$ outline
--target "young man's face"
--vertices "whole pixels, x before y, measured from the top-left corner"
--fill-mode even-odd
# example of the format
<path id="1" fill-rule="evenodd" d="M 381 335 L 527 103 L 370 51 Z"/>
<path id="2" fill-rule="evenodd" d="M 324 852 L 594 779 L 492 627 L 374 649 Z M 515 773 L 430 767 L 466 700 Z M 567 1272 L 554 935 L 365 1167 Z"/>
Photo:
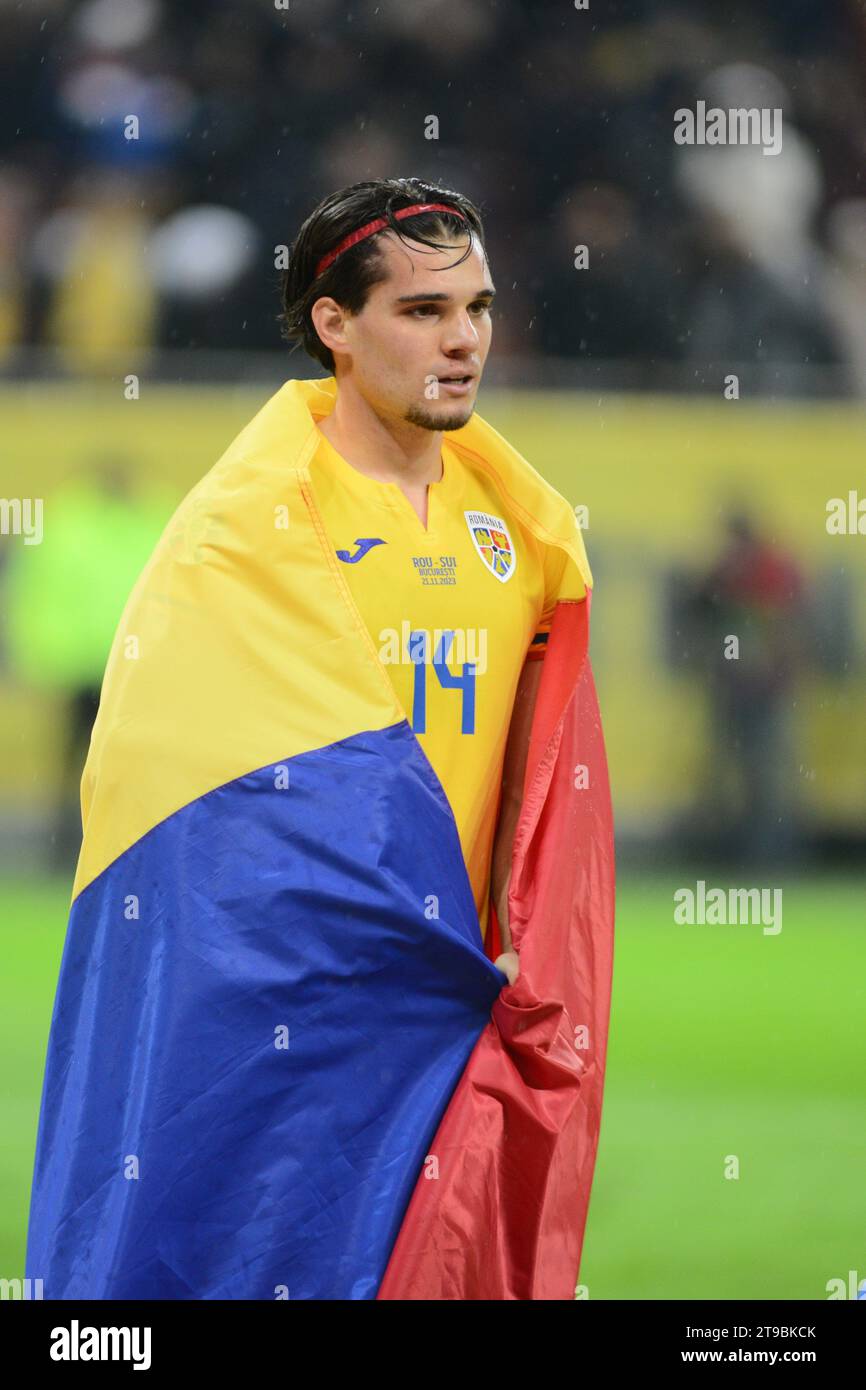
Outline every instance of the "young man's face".
<path id="1" fill-rule="evenodd" d="M 489 349 L 492 331 L 490 309 L 494 288 L 485 256 L 474 236 L 470 253 L 459 265 L 452 264 L 466 250 L 466 237 L 457 238 L 441 251 L 414 242 L 402 243 L 388 232 L 378 242 L 388 276 L 372 288 L 363 309 L 356 315 L 344 315 L 341 332 L 347 354 L 334 353 L 350 367 L 353 383 L 381 418 L 406 421 L 432 431 L 457 429 L 466 424 L 473 412 L 480 379 Z M 466 384 L 452 385 L 445 378 L 468 377 Z"/>

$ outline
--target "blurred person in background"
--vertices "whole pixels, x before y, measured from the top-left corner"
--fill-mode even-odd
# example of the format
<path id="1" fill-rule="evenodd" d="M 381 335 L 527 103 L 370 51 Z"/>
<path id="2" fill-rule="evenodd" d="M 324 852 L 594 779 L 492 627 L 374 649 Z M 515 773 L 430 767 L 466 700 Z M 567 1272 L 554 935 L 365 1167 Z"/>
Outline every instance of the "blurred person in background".
<path id="1" fill-rule="evenodd" d="M 137 183 L 124 173 L 92 169 L 77 177 L 70 186 L 65 202 L 40 225 L 34 240 L 32 263 L 45 288 L 44 340 L 59 351 L 67 367 L 79 373 L 121 373 L 136 365 L 139 354 L 153 347 L 157 312 L 157 294 L 147 265 L 147 246 L 151 217 L 139 205 Z"/>
<path id="2" fill-rule="evenodd" d="M 141 495 L 130 488 L 128 467 L 119 458 L 109 457 L 86 466 L 44 502 L 44 535 L 40 545 L 15 550 L 5 573 L 6 649 L 11 675 L 26 686 L 57 693 L 62 709 L 61 753 L 57 772 L 55 822 L 50 834 L 49 863 L 53 871 L 66 874 L 73 868 L 81 839 L 79 784 L 97 708 L 105 664 L 122 608 L 171 511 L 173 496 L 154 488 Z"/>
<path id="3" fill-rule="evenodd" d="M 741 863 L 759 863 L 789 856 L 794 844 L 790 787 L 794 757 L 790 727 L 792 692 L 804 659 L 803 618 L 804 584 L 799 565 L 782 547 L 764 537 L 745 510 L 738 508 L 727 516 L 722 554 L 693 588 L 692 609 L 703 657 L 710 716 L 707 777 L 701 807 L 714 840 Z"/>
<path id="4" fill-rule="evenodd" d="M 823 189 L 819 157 L 790 120 L 791 96 L 773 72 L 751 63 L 732 63 L 710 73 L 700 89 L 709 108 L 777 111 L 779 149 L 768 155 L 759 144 L 733 142 L 712 147 L 695 144 L 677 148 L 677 171 L 681 190 L 694 207 L 698 220 L 692 255 L 687 356 L 720 376 L 740 363 L 840 364 L 844 356 L 823 296 L 823 255 L 817 241 L 815 223 Z"/>

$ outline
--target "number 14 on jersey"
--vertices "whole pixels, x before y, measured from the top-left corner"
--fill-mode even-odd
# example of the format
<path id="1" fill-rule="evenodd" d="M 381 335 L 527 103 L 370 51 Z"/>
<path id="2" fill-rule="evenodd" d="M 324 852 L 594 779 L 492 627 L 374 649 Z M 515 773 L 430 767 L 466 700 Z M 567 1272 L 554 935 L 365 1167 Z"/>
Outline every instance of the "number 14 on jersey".
<path id="1" fill-rule="evenodd" d="M 461 707 L 461 734 L 471 734 L 475 733 L 475 663 L 463 662 L 461 675 L 452 674 L 447 665 L 448 654 L 455 634 L 451 629 L 442 632 L 433 657 L 432 669 L 442 688 L 462 692 Z M 427 682 L 430 665 L 428 661 L 428 634 L 424 631 L 411 631 L 409 639 L 409 650 L 414 663 L 413 728 L 414 733 L 425 733 L 427 729 Z"/>

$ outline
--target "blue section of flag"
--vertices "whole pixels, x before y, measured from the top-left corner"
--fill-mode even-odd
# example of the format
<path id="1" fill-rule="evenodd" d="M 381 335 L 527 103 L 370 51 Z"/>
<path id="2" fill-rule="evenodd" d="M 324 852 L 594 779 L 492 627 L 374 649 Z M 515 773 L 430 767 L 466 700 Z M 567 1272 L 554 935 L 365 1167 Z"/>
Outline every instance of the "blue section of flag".
<path id="1" fill-rule="evenodd" d="M 83 891 L 72 906 L 54 1009 L 39 1130 L 25 1272 L 43 1280 L 46 1299 L 373 1299 L 437 1125 L 506 978 L 484 954 L 476 910 L 453 815 L 432 767 L 405 720 L 269 766 L 214 790 L 157 825 Z"/>

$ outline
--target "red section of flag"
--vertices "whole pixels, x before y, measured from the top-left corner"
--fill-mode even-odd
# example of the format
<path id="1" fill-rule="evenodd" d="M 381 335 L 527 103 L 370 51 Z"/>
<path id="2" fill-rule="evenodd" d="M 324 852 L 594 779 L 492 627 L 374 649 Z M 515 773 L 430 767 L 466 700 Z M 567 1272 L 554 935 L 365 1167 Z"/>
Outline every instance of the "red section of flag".
<path id="1" fill-rule="evenodd" d="M 614 900 L 613 826 L 603 736 L 588 652 L 589 600 L 560 602 L 555 610 L 533 722 L 522 810 L 516 836 L 509 899 L 511 931 L 522 967 L 516 983 L 502 990 L 430 1146 L 430 1155 L 408 1205 L 378 1296 L 389 1300 L 568 1300 L 574 1297 L 599 1138 L 612 980 Z M 495 912 L 491 912 L 486 949 L 492 960 L 501 949 Z"/>

